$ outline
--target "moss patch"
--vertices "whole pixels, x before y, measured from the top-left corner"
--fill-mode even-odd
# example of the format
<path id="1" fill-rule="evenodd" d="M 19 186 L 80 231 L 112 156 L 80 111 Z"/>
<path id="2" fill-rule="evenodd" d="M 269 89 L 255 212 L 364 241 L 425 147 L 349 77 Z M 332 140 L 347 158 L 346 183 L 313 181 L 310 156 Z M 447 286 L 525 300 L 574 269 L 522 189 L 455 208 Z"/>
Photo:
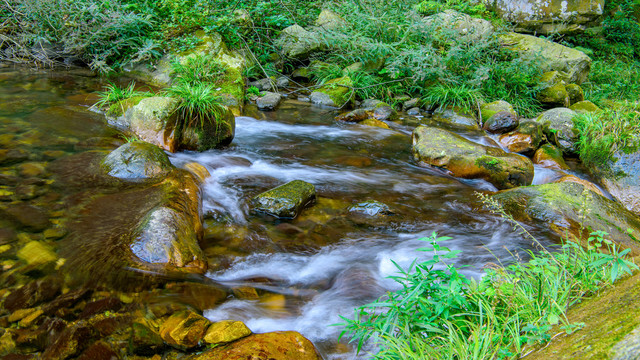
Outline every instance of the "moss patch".
<path id="1" fill-rule="evenodd" d="M 111 105 L 108 110 L 106 114 L 109 116 L 117 117 L 121 116 L 130 108 L 137 105 L 140 101 L 149 96 L 135 96 L 130 98 L 119 101 Z"/>

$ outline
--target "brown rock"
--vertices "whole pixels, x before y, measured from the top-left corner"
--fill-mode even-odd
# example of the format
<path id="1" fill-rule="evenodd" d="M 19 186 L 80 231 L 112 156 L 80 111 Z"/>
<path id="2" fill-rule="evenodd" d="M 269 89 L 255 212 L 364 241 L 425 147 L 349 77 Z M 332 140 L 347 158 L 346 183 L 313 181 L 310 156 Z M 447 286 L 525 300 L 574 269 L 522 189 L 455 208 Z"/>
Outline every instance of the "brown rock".
<path id="1" fill-rule="evenodd" d="M 78 358 L 78 360 L 116 360 L 121 359 L 117 352 L 113 349 L 111 345 L 107 343 L 102 341 L 98 341 L 85 350 Z"/>
<path id="2" fill-rule="evenodd" d="M 47 338 L 48 334 L 45 330 L 40 328 L 36 329 L 30 329 L 20 328 L 22 329 L 16 329 L 14 340 L 18 348 L 25 348 L 32 349 L 38 351 L 43 350 L 46 346 Z"/>
<path id="3" fill-rule="evenodd" d="M 336 119 L 337 121 L 354 122 L 359 122 L 363 121 L 372 117 L 371 112 L 365 109 L 357 109 L 350 112 L 343 114 L 339 115 Z"/>
<path id="4" fill-rule="evenodd" d="M 50 226 L 49 218 L 45 210 L 38 207 L 22 203 L 17 204 L 13 204 L 7 207 L 5 211 L 6 215 L 5 216 L 14 221 L 17 225 L 26 230 L 37 232 L 43 231 Z M 0 209 L 0 219 L 3 215 Z"/>
<path id="5" fill-rule="evenodd" d="M 159 334 L 150 328 L 145 321 L 137 321 L 132 324 L 132 334 L 130 339 L 131 349 L 135 354 L 146 355 L 151 355 L 156 353 L 164 347 L 163 341 Z"/>
<path id="6" fill-rule="evenodd" d="M 250 335 L 252 332 L 243 322 L 239 321 L 226 320 L 214 323 L 210 325 L 204 337 L 204 341 L 210 344 L 218 344 L 229 343 Z"/>
<path id="7" fill-rule="evenodd" d="M 491 116 L 491 117 L 484 122 L 482 129 L 488 132 L 493 133 L 500 134 L 508 132 L 513 130 L 518 127 L 519 121 L 516 115 L 508 111 L 499 111 Z"/>
<path id="8" fill-rule="evenodd" d="M 556 147 L 550 144 L 545 144 L 536 151 L 533 157 L 533 163 L 543 166 L 543 167 L 557 169 L 561 170 L 565 170 L 569 168 L 565 162 L 563 158 L 562 151 Z"/>
<path id="9" fill-rule="evenodd" d="M 166 286 L 167 291 L 174 296 L 178 295 L 183 303 L 191 305 L 200 311 L 202 311 L 213 308 L 225 300 L 228 294 L 226 290 L 216 286 L 196 283 L 191 283 L 185 282 L 183 283 L 171 283 Z"/>
<path id="10" fill-rule="evenodd" d="M 61 360 L 81 353 L 97 335 L 93 328 L 85 321 L 79 321 L 78 323 L 64 330 L 44 352 L 42 355 L 42 360 Z"/>
<path id="11" fill-rule="evenodd" d="M 12 311 L 28 308 L 52 299 L 59 293 L 60 289 L 59 281 L 53 278 L 49 277 L 44 279 L 33 281 L 11 292 L 5 299 L 4 304 L 5 309 Z"/>
<path id="12" fill-rule="evenodd" d="M 46 315 L 51 315 L 55 314 L 58 309 L 63 308 L 70 308 L 76 303 L 90 293 L 88 289 L 78 289 L 80 290 L 71 291 L 58 297 L 44 306 L 43 310 Z"/>
<path id="13" fill-rule="evenodd" d="M 535 121 L 525 121 L 520 123 L 517 129 L 509 133 L 502 135 L 499 140 L 501 145 L 507 148 L 511 152 L 526 154 L 529 154 L 535 152 L 544 138 L 543 136 L 542 129 Z"/>
<path id="14" fill-rule="evenodd" d="M 191 311 L 184 311 L 173 314 L 160 326 L 160 335 L 166 343 L 179 349 L 187 349 L 197 346 L 202 339 L 211 322 L 205 318 Z"/>
<path id="15" fill-rule="evenodd" d="M 0 165 L 9 165 L 25 161 L 29 158 L 29 154 L 26 150 L 20 149 L 0 149 Z"/>
<path id="16" fill-rule="evenodd" d="M 321 358 L 313 344 L 297 332 L 291 331 L 286 331 L 282 332 L 274 332 L 262 334 L 254 334 L 224 346 L 218 347 L 197 355 L 192 356 L 187 360 L 243 360 L 247 359 L 258 360 L 269 360 L 273 359 L 282 360 L 319 360 Z"/>
<path id="17" fill-rule="evenodd" d="M 381 128 L 386 129 L 390 129 L 390 127 L 385 123 L 379 120 L 375 119 L 367 119 L 363 121 L 358 124 L 369 126 Z"/>
<path id="18" fill-rule="evenodd" d="M 110 297 L 108 298 L 100 299 L 87 304 L 82 312 L 79 317 L 81 319 L 86 319 L 100 313 L 107 311 L 111 311 L 115 312 L 119 311 L 122 307 L 122 302 L 116 298 Z"/>
<path id="19" fill-rule="evenodd" d="M 561 178 L 553 182 L 556 183 L 561 183 L 568 182 L 575 183 L 583 185 L 586 189 L 590 190 L 602 196 L 605 196 L 602 192 L 596 185 L 589 181 L 582 179 L 579 178 L 573 175 L 566 175 Z"/>

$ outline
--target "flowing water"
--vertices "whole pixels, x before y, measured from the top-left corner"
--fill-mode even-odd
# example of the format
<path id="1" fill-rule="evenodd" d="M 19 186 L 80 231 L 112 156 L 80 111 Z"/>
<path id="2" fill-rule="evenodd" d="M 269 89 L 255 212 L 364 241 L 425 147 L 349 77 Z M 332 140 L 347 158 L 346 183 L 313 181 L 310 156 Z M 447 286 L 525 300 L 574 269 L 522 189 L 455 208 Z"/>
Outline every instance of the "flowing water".
<path id="1" fill-rule="evenodd" d="M 444 245 L 463 252 L 455 261 L 467 276 L 479 277 L 485 265 L 507 261 L 533 247 L 530 242 L 498 217 L 486 211 L 475 193 L 496 190 L 486 182 L 455 179 L 440 171 L 419 166 L 412 158 L 410 133 L 418 119 L 402 119 L 391 130 L 334 122 L 337 111 L 288 100 L 275 112 L 263 113 L 249 107 L 243 116 L 236 119 L 236 136 L 230 148 L 199 153 L 177 153 L 169 156 L 177 167 L 195 161 L 206 167 L 211 174 L 204 186 L 205 237 L 201 245 L 209 263 L 208 278 L 238 290 L 225 303 L 204 312 L 210 320 L 235 319 L 244 321 L 252 331 L 297 330 L 314 342 L 326 358 L 349 359 L 357 357 L 350 346 L 336 342 L 341 328 L 332 325 L 353 314 L 354 309 L 400 286 L 388 277 L 397 274 L 397 265 L 407 270 L 414 260 L 427 260 L 428 254 L 417 250 L 426 245 L 421 239 L 434 233 L 451 238 Z M 88 110 L 95 98 L 90 94 L 100 88 L 99 80 L 66 73 L 33 72 L 22 69 L 0 69 L 0 144 L 3 149 L 22 149 L 28 155 L 21 160 L 0 162 L 0 188 L 7 196 L 1 197 L 5 207 L 23 203 L 49 210 L 53 229 L 65 217 L 60 198 L 73 190 L 49 187 L 48 171 L 29 173 L 30 168 L 45 169 L 54 160 L 95 149 L 112 149 L 122 142 L 101 115 Z M 295 220 L 279 220 L 250 212 L 249 203 L 252 196 L 297 178 L 315 184 L 318 200 Z M 393 214 L 384 216 L 362 216 L 349 211 L 351 205 L 374 199 L 387 205 Z M 557 239 L 544 228 L 535 224 L 523 225 L 546 245 Z M 11 233 L 0 240 L 9 244 L 22 231 L 16 223 L 0 218 L 0 224 Z M 18 196 L 17 185 L 7 180 L 16 178 L 18 183 L 32 181 L 37 187 L 36 194 Z M 557 176 L 552 171 L 536 168 L 536 183 Z M 493 141 L 478 134 L 462 134 L 488 144 Z M 46 226 L 39 230 L 28 230 L 28 236 L 37 240 Z"/>

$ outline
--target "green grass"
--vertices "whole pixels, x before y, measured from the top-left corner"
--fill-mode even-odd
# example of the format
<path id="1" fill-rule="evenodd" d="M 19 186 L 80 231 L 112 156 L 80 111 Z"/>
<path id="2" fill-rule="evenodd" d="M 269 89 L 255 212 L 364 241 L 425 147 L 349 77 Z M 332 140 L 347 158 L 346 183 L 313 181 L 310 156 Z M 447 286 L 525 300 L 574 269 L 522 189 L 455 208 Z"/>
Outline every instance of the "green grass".
<path id="1" fill-rule="evenodd" d="M 223 77 L 226 71 L 225 66 L 213 57 L 200 54 L 186 58 L 183 62 L 175 61 L 171 64 L 173 74 L 172 75 L 174 81 L 193 85 L 199 83 L 215 83 Z"/>
<path id="2" fill-rule="evenodd" d="M 108 107 L 120 101 L 134 97 L 146 97 L 154 95 L 148 92 L 137 91 L 135 88 L 135 82 L 131 82 L 127 87 L 122 88 L 112 83 L 105 86 L 105 91 L 98 92 L 99 99 L 94 106 L 98 108 L 103 108 Z"/>
<path id="3" fill-rule="evenodd" d="M 357 343 L 360 351 L 365 341 L 373 341 L 379 348 L 372 358 L 382 359 L 516 359 L 533 346 L 550 340 L 549 330 L 555 325 L 567 333 L 578 330 L 583 324 L 567 322 L 566 310 L 583 297 L 611 284 L 620 277 L 639 268 L 628 260 L 629 249 L 621 250 L 602 232 L 595 232 L 587 239 L 587 249 L 567 240 L 558 251 L 550 252 L 540 247 L 540 252 L 529 251 L 530 261 L 488 268 L 481 280 L 468 279 L 452 263 L 460 251 L 452 251 L 444 246 L 449 238 L 434 235 L 421 239 L 430 245 L 419 250 L 432 253 L 432 259 L 412 266 L 407 271 L 396 264 L 399 275 L 391 277 L 402 285 L 402 289 L 392 292 L 372 303 L 356 308 L 353 319 L 344 318 L 342 335 Z M 495 203 L 486 197 L 489 206 L 502 213 Z"/>
<path id="4" fill-rule="evenodd" d="M 616 153 L 620 152 L 625 153 L 636 151 L 640 148 L 640 105 L 622 105 L 618 104 L 616 108 L 608 109 L 599 112 L 582 114 L 573 119 L 579 133 L 578 150 L 580 157 L 584 164 L 592 168 L 605 172 L 609 170 L 608 165 Z"/>
<path id="5" fill-rule="evenodd" d="M 193 84 L 187 83 L 178 83 L 166 90 L 167 95 L 178 99 L 179 103 L 176 112 L 178 113 L 176 127 L 178 130 L 191 128 L 202 132 L 209 123 L 217 126 L 224 111 L 224 105 L 222 105 L 221 99 L 212 85 L 200 83 Z"/>

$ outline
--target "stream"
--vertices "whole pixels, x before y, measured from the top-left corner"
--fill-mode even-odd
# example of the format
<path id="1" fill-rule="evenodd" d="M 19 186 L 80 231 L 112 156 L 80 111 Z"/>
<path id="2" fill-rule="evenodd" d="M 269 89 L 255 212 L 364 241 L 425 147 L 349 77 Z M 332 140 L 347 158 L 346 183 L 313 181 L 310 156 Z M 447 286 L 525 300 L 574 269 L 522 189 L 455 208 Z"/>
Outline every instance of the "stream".
<path id="1" fill-rule="evenodd" d="M 339 112 L 295 100 L 287 100 L 274 112 L 261 112 L 248 105 L 244 116 L 236 118 L 236 137 L 228 148 L 200 153 L 188 152 L 170 154 L 171 161 L 179 167 L 194 161 L 207 168 L 211 175 L 204 184 L 204 213 L 205 237 L 202 246 L 209 264 L 208 279 L 240 289 L 249 289 L 251 296 L 238 292 L 217 307 L 206 310 L 203 315 L 213 321 L 228 319 L 242 320 L 254 332 L 297 330 L 313 342 L 326 359 L 367 358 L 366 352 L 357 355 L 345 339 L 337 341 L 342 328 L 334 325 L 353 315 L 353 309 L 400 287 L 389 277 L 397 274 L 396 264 L 407 270 L 414 261 L 426 261 L 429 254 L 417 250 L 428 244 L 419 240 L 434 233 L 452 238 L 442 243 L 453 250 L 462 250 L 455 263 L 467 277 L 480 277 L 484 266 L 512 261 L 515 255 L 524 259 L 532 243 L 499 217 L 486 210 L 475 192 L 495 191 L 488 182 L 455 179 L 437 170 L 418 166 L 411 153 L 411 130 L 420 119 L 406 118 L 395 123 L 392 130 L 336 122 L 334 118 Z M 24 204 L 45 209 L 54 225 L 25 229 L 23 224 L 0 217 L 0 245 L 18 242 L 22 233 L 30 239 L 43 239 L 42 231 L 64 223 L 65 209 L 61 200 L 67 191 L 51 185 L 48 168 L 54 160 L 89 151 L 113 149 L 124 142 L 117 131 L 107 126 L 104 116 L 89 109 L 102 85 L 99 79 L 72 72 L 33 71 L 20 68 L 2 68 L 0 72 L 0 148 L 18 151 L 17 161 L 0 157 L 0 207 Z M 279 220 L 251 212 L 248 204 L 252 196 L 295 179 L 312 183 L 317 189 L 317 201 L 294 220 Z M 393 213 L 382 218 L 355 216 L 348 208 L 368 200 L 375 200 L 387 205 Z M 551 245 L 558 238 L 540 224 L 523 224 L 542 244 Z M 536 167 L 535 184 L 554 176 L 553 172 Z M 15 252 L 0 253 L 4 265 L 16 258 Z M 489 144 L 492 140 L 477 134 L 461 134 Z M 18 179 L 16 185 L 5 179 Z"/>

